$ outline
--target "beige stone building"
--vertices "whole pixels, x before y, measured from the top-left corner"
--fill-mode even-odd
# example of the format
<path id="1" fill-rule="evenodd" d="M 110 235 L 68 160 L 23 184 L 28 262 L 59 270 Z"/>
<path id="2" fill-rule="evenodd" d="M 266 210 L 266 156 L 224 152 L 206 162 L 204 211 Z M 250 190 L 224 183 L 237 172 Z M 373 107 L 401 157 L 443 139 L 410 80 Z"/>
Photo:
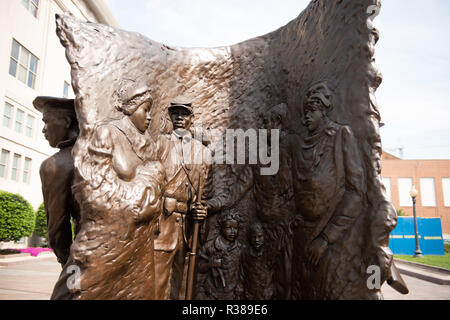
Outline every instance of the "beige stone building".
<path id="1" fill-rule="evenodd" d="M 36 96 L 42 95 L 62 97 L 73 97 L 71 86 L 70 67 L 65 58 L 65 52 L 56 35 L 55 14 L 71 15 L 85 21 L 98 22 L 116 27 L 120 27 L 103 0 L 0 0 L 0 154 L 0 189 L 20 194 L 31 203 L 35 210 L 42 202 L 42 197 L 39 170 L 41 162 L 58 150 L 49 147 L 42 133 L 43 124 L 41 120 L 41 114 L 34 109 L 32 102 Z"/>

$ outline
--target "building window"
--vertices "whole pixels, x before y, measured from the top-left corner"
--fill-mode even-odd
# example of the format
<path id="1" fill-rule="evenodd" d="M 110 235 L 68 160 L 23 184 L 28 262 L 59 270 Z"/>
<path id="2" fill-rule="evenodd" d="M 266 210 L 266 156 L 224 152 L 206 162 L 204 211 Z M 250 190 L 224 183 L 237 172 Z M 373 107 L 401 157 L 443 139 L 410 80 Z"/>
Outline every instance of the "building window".
<path id="1" fill-rule="evenodd" d="M 25 130 L 26 136 L 31 137 L 33 136 L 33 132 L 34 122 L 35 118 L 32 116 L 28 114 L 27 117 L 26 126 Z"/>
<path id="2" fill-rule="evenodd" d="M 420 184 L 421 194 L 422 206 L 432 207 L 436 207 L 436 200 L 435 187 L 434 178 L 420 178 Z"/>
<path id="3" fill-rule="evenodd" d="M 443 192 L 444 202 L 444 206 L 449 207 L 450 207 L 450 178 L 443 178 L 442 181 Z"/>
<path id="4" fill-rule="evenodd" d="M 17 154 L 14 154 L 12 165 L 11 176 L 11 180 L 18 181 L 19 175 L 19 167 L 20 163 L 21 155 Z"/>
<path id="5" fill-rule="evenodd" d="M 10 104 L 6 102 L 5 103 L 3 115 L 3 126 L 6 127 L 10 128 L 11 126 L 12 120 L 13 106 Z"/>
<path id="6" fill-rule="evenodd" d="M 410 195 L 409 194 L 410 191 L 412 186 L 412 178 L 399 178 L 398 180 L 399 196 L 399 200 L 400 206 L 407 207 L 411 207 L 412 205 L 412 200 Z"/>
<path id="7" fill-rule="evenodd" d="M 24 161 L 23 179 L 24 184 L 25 183 L 29 183 L 30 178 L 30 174 L 31 168 L 32 159 L 26 157 Z"/>
<path id="8" fill-rule="evenodd" d="M 64 98 L 68 98 L 69 92 L 69 86 L 70 88 L 69 82 L 68 84 L 65 80 L 64 82 L 63 95 Z"/>
<path id="9" fill-rule="evenodd" d="M 387 196 L 388 196 L 388 200 L 392 202 L 391 184 L 391 182 L 390 178 L 386 178 L 382 177 L 382 182 L 385 187 Z"/>
<path id="10" fill-rule="evenodd" d="M 8 168 L 9 156 L 10 152 L 8 150 L 2 149 L 0 159 L 0 177 L 3 178 L 7 178 L 7 172 Z"/>
<path id="11" fill-rule="evenodd" d="M 39 0 L 22 0 L 22 3 L 34 17 L 37 17 L 37 13 L 39 4 Z"/>
<path id="12" fill-rule="evenodd" d="M 24 116 L 25 113 L 22 110 L 18 109 L 16 110 L 15 125 L 15 131 L 19 133 L 22 133 L 23 126 Z"/>
<path id="13" fill-rule="evenodd" d="M 10 61 L 9 74 L 15 77 L 28 86 L 33 89 L 35 88 L 38 62 L 38 59 L 25 48 L 13 39 L 12 43 L 12 47 Z"/>

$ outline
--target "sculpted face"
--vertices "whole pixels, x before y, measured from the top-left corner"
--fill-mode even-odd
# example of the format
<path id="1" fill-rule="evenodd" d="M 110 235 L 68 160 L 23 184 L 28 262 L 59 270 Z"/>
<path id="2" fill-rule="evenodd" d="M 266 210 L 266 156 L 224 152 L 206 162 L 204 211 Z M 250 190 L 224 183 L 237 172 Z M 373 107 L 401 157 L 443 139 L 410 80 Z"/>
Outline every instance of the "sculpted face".
<path id="1" fill-rule="evenodd" d="M 148 100 L 139 106 L 134 113 L 130 115 L 130 119 L 136 128 L 142 133 L 144 133 L 148 128 L 150 124 L 151 118 L 150 114 L 151 104 Z"/>
<path id="2" fill-rule="evenodd" d="M 42 132 L 49 143 L 51 147 L 56 147 L 61 141 L 67 140 L 68 134 L 69 129 L 71 124 L 71 120 L 69 116 L 65 116 L 59 112 L 55 112 L 55 109 L 44 108 L 43 113 L 43 118 L 44 126 Z"/>
<path id="3" fill-rule="evenodd" d="M 316 130 L 322 125 L 324 117 L 324 114 L 320 107 L 314 104 L 308 104 L 305 108 L 305 124 L 309 132 L 313 132 Z"/>
<path id="4" fill-rule="evenodd" d="M 251 230 L 250 237 L 250 242 L 252 246 L 253 247 L 257 250 L 259 250 L 262 246 L 264 243 L 264 235 L 263 230 L 259 229 L 261 228 L 258 228 Z"/>
<path id="5" fill-rule="evenodd" d="M 222 234 L 225 239 L 229 241 L 233 241 L 236 239 L 238 230 L 238 222 L 234 220 L 230 219 L 225 221 L 224 220 L 222 227 Z"/>
<path id="6" fill-rule="evenodd" d="M 373 163 L 377 174 L 381 174 L 381 161 L 382 147 L 380 142 L 376 142 L 373 147 L 372 152 L 373 150 Z"/>
<path id="7" fill-rule="evenodd" d="M 170 116 L 173 126 L 174 130 L 178 129 L 182 129 L 189 130 L 190 127 L 192 123 L 193 116 L 189 111 L 182 107 L 175 107 L 170 109 Z"/>

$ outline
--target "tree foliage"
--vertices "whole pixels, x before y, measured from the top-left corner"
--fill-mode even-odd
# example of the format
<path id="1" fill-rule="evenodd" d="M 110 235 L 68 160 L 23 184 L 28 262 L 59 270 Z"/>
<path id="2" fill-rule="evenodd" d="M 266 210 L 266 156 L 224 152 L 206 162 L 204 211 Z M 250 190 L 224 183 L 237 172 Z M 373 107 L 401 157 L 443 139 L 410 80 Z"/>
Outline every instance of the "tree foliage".
<path id="1" fill-rule="evenodd" d="M 35 214 L 32 205 L 20 195 L 4 191 L 0 191 L 0 241 L 16 241 L 23 237 L 31 236 L 35 227 Z"/>
<path id="2" fill-rule="evenodd" d="M 47 238 L 47 223 L 45 209 L 43 202 L 39 207 L 36 213 L 36 221 L 35 232 L 38 237 L 42 237 Z"/>

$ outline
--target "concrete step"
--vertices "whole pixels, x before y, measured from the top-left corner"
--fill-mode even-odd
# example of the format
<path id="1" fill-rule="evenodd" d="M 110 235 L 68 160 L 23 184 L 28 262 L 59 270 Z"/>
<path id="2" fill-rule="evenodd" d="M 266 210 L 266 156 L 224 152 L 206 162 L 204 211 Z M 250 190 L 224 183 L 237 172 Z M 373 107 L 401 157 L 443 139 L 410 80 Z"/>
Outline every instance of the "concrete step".
<path id="1" fill-rule="evenodd" d="M 403 260 L 395 259 L 395 263 L 400 272 L 400 273 L 418 278 L 423 280 L 442 285 L 450 285 L 450 270 L 442 268 L 431 266 Z"/>

